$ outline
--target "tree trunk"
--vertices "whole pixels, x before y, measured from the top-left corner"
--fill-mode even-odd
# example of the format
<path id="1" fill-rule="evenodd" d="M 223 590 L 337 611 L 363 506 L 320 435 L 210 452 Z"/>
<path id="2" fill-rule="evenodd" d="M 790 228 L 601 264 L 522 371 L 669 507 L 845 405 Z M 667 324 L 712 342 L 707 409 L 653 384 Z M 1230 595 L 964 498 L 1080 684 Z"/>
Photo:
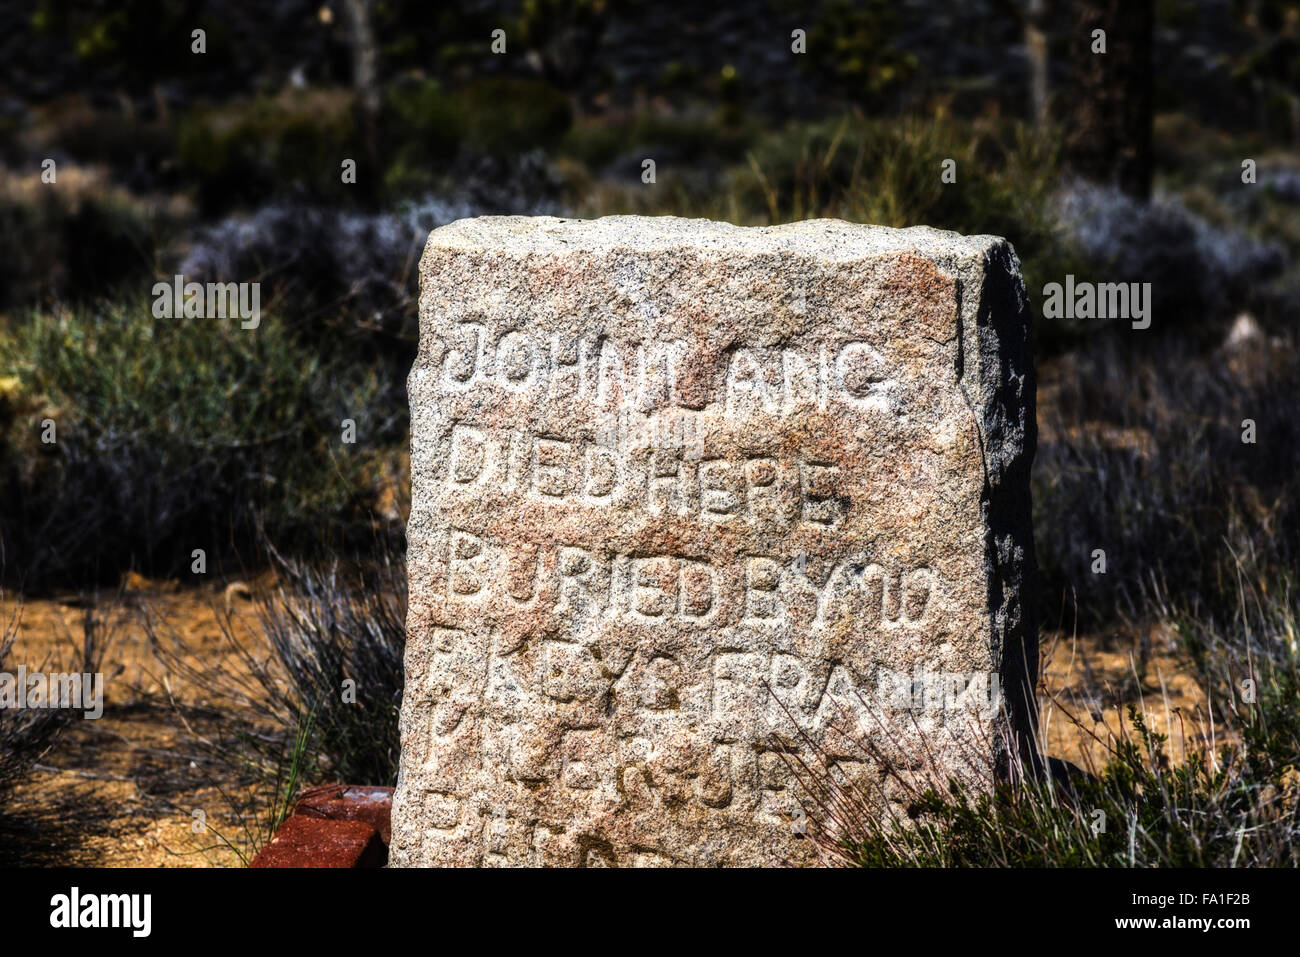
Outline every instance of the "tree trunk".
<path id="1" fill-rule="evenodd" d="M 372 0 L 344 0 L 353 64 L 353 84 L 362 114 L 364 145 L 370 168 L 369 182 L 373 182 L 377 171 L 375 164 L 378 154 L 378 121 L 382 100 L 378 77 L 378 53 L 372 22 Z"/>
<path id="2" fill-rule="evenodd" d="M 1023 14 L 1025 43 L 1031 69 L 1030 92 L 1032 120 L 1036 128 L 1042 131 L 1049 121 L 1049 77 L 1048 38 L 1045 28 L 1046 0 L 1029 0 Z"/>
<path id="3" fill-rule="evenodd" d="M 1141 200 L 1149 200 L 1152 182 L 1152 144 L 1153 98 L 1152 56 L 1154 25 L 1154 0 L 1075 0 L 1073 23 L 1070 34 L 1071 54 L 1070 113 L 1064 145 L 1069 166 L 1078 174 L 1095 182 L 1116 186 L 1128 195 Z M 1093 53 L 1094 30 L 1105 30 L 1106 53 Z"/>

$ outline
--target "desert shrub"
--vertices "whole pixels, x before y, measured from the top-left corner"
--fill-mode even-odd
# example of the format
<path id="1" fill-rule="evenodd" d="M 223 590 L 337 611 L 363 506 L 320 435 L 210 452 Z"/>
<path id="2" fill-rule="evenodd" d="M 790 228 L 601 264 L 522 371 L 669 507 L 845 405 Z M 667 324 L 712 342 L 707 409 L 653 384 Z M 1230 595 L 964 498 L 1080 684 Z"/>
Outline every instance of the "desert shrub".
<path id="1" fill-rule="evenodd" d="M 1233 136 L 1201 127 L 1182 115 L 1157 118 L 1156 131 L 1161 186 L 1186 209 L 1183 218 L 1212 251 L 1208 264 L 1193 260 L 1190 292 L 1202 291 L 1218 280 L 1225 265 L 1232 267 L 1227 288 L 1210 288 L 1209 304 L 1221 313 L 1235 308 L 1250 309 L 1267 328 L 1293 331 L 1300 312 L 1300 166 L 1294 156 L 1270 144 L 1256 132 L 1247 136 Z M 1255 160 L 1255 183 L 1242 183 L 1244 158 Z M 1284 271 L 1278 276 L 1277 251 L 1283 252 Z"/>
<path id="2" fill-rule="evenodd" d="M 1267 308 L 1267 282 L 1281 275 L 1287 264 L 1287 254 L 1281 243 L 1261 241 L 1239 230 L 1217 227 L 1189 211 L 1176 197 L 1165 197 L 1149 204 L 1139 203 L 1110 188 L 1077 183 L 1060 192 L 1051 206 L 1083 257 L 1092 264 L 1092 274 L 1075 278 L 1099 282 L 1151 282 L 1153 331 L 1207 343 L 1222 333 L 1224 323 L 1241 311 Z M 1064 273 L 1054 279 L 1063 283 Z"/>
<path id="3" fill-rule="evenodd" d="M 830 861 L 876 867 L 1171 867 L 1296 866 L 1300 861 L 1300 790 L 1295 773 L 1300 762 L 1300 720 L 1294 711 L 1300 683 L 1295 641 L 1300 612 L 1293 593 L 1257 580 L 1239 592 L 1241 613 L 1219 623 L 1184 606 L 1165 606 L 1177 633 L 1198 644 L 1211 691 L 1210 712 L 1182 716 L 1181 763 L 1171 757 L 1169 736 L 1151 731 L 1141 711 L 1128 707 L 1128 734 L 1108 741 L 1105 761 L 1084 771 L 1058 762 L 1044 775 L 1021 765 L 1010 779 L 986 777 L 964 787 L 928 772 L 917 777 L 889 768 L 883 788 L 895 786 L 893 804 L 871 790 L 844 786 L 835 772 L 835 760 L 823 754 L 793 768 L 804 790 L 810 835 Z M 1240 693 L 1243 675 L 1257 682 L 1250 702 Z M 1251 650 L 1264 653 L 1247 665 L 1244 655 Z M 872 756 L 872 744 L 863 742 L 864 755 Z M 1081 735 L 1091 732 L 1075 718 Z"/>
<path id="4" fill-rule="evenodd" d="M 368 431 L 384 413 L 373 410 L 377 384 L 369 371 L 328 360 L 298 346 L 281 322 L 265 313 L 257 330 L 241 329 L 238 319 L 155 319 L 149 301 L 34 315 L 0 339 L 0 365 L 12 372 L 4 382 L 3 532 L 9 572 L 32 587 L 101 579 L 131 567 L 163 575 L 189 569 L 192 549 L 204 548 L 211 564 L 249 540 L 259 522 L 284 545 L 328 528 L 362 521 L 375 491 L 366 447 Z M 357 422 L 358 445 L 341 444 L 341 421 L 350 418 Z M 55 443 L 40 440 L 47 418 L 55 423 Z"/>
<path id="5" fill-rule="evenodd" d="M 486 153 L 498 156 L 554 147 L 568 130 L 572 122 L 572 110 L 567 96 L 545 82 L 533 79 L 501 76 L 478 79 L 458 89 L 455 95 L 456 102 L 466 119 L 466 138 L 470 145 Z"/>
<path id="6" fill-rule="evenodd" d="M 237 668 L 209 670 L 188 638 L 151 619 L 147 626 L 165 666 L 198 691 L 195 703 L 174 702 L 180 717 L 214 708 L 223 715 L 224 735 L 197 741 L 235 779 L 264 784 L 282 796 L 287 767 L 301 784 L 331 781 L 389 786 L 395 782 L 399 756 L 398 718 L 403 687 L 406 595 L 405 565 L 399 543 L 381 537 L 358 559 L 343 561 L 336 554 L 324 560 L 296 561 L 271 550 L 270 564 L 277 574 L 275 587 L 256 594 L 254 614 L 237 621 L 228 613 L 219 617 L 223 638 L 240 662 Z M 245 626 L 255 618 L 255 635 Z"/>
<path id="7" fill-rule="evenodd" d="M 26 148 L 40 155 L 72 160 L 82 166 L 93 166 L 107 170 L 115 183 L 140 194 L 177 187 L 175 156 L 175 132 L 164 106 L 158 116 L 162 95 L 158 93 L 151 116 L 144 116 L 126 97 L 113 108 L 96 108 L 83 96 L 62 97 L 46 105 L 34 105 L 31 114 L 32 133 Z M 24 158 L 24 163 L 32 163 L 30 151 Z"/>
<path id="8" fill-rule="evenodd" d="M 74 709 L 56 708 L 22 708 L 0 707 L 0 811 L 7 791 L 13 787 L 43 755 L 51 749 L 70 721 L 81 716 L 83 712 Z M 110 637 L 101 619 L 88 611 L 84 619 L 80 645 L 73 646 L 71 655 L 47 670 L 71 674 L 94 674 L 100 670 L 104 652 Z M 17 667 L 12 662 L 12 652 L 22 614 L 21 604 L 9 620 L 0 624 L 0 672 L 13 675 Z M 49 662 L 34 666 L 28 662 L 29 671 L 46 670 Z"/>
<path id="9" fill-rule="evenodd" d="M 1111 758 L 1097 775 L 1077 778 L 1070 787 L 1040 783 L 1016 787 L 1000 782 L 987 794 L 932 786 L 914 791 L 903 820 L 867 824 L 844 850 L 851 862 L 870 867 L 1170 867 L 1297 866 L 1295 813 L 1300 799 L 1286 773 L 1296 765 L 1280 755 L 1297 746 L 1293 727 L 1261 734 L 1260 725 L 1240 749 L 1195 755 L 1183 764 L 1172 765 L 1166 752 L 1167 736 L 1151 732 L 1136 709 L 1131 708 L 1132 739 L 1117 744 Z M 1279 690 L 1294 695 L 1300 690 L 1291 676 Z"/>
<path id="10" fill-rule="evenodd" d="M 280 315 L 309 326 L 303 332 L 324 348 L 343 335 L 350 356 L 357 351 L 396 355 L 402 380 L 414 355 L 418 262 L 430 230 L 456 219 L 489 213 L 541 214 L 555 212 L 559 186 L 541 154 L 531 153 L 508 160 L 466 156 L 457 162 L 455 199 L 445 200 L 433 195 L 405 202 L 383 212 L 348 210 L 294 202 L 272 203 L 246 215 L 231 215 L 190 235 L 177 270 L 188 278 L 203 281 L 245 281 L 258 278 L 276 302 Z"/>
<path id="11" fill-rule="evenodd" d="M 494 162 L 501 176 L 493 181 L 497 188 L 510 185 L 505 176 L 527 174 L 528 161 L 519 169 L 510 168 L 519 158 L 538 151 L 551 151 L 558 145 L 572 124 L 572 111 L 566 96 L 542 81 L 505 77 L 488 77 L 457 88 L 448 88 L 435 80 L 402 80 L 390 85 L 386 95 L 385 155 L 392 158 L 384 173 L 384 187 L 390 198 L 401 199 L 437 190 L 458 194 L 469 168 L 485 159 Z"/>
<path id="12" fill-rule="evenodd" d="M 749 222 L 782 222 L 822 216 L 897 227 L 925 225 L 971 234 L 995 234 L 1011 240 L 1021 258 L 1027 288 L 1031 291 L 1071 269 L 1083 269 L 1082 261 L 1048 209 L 1058 168 L 1050 137 L 1034 137 L 1022 127 L 961 123 L 940 116 L 931 121 L 869 119 L 854 115 L 831 121 L 797 125 L 758 141 L 747 164 L 733 169 L 731 190 L 734 207 Z M 1036 333 L 1041 347 L 1054 350 L 1063 344 L 1067 330 L 1041 323 Z M 956 183 L 942 182 L 944 160 L 956 160 Z"/>
<path id="13" fill-rule="evenodd" d="M 325 566 L 294 562 L 281 563 L 285 581 L 263 607 L 261 616 L 266 633 L 292 688 L 283 712 L 313 715 L 312 750 L 328 774 L 341 781 L 385 785 L 395 784 L 400 751 L 398 725 L 404 670 L 406 588 L 405 565 L 400 552 L 383 551 L 378 561 L 347 570 L 335 563 Z"/>
<path id="14" fill-rule="evenodd" d="M 189 281 L 261 281 L 266 300 L 276 302 L 280 315 L 303 329 L 318 347 L 326 348 L 362 328 L 372 344 L 388 339 L 414 340 L 415 299 L 418 259 L 429 228 L 441 210 L 435 209 L 403 215 L 372 214 L 288 202 L 265 205 L 250 215 L 230 216 L 198 230 L 191 237 L 177 270 Z"/>
<path id="15" fill-rule="evenodd" d="M 121 189 L 106 185 L 101 171 L 59 164 L 56 184 L 42 184 L 39 171 L 22 176 L 0 175 L 0 308 L 24 306 L 57 297 L 82 303 L 104 295 L 126 283 L 147 276 L 155 261 L 155 235 L 165 230 L 170 219 Z"/>
<path id="16" fill-rule="evenodd" d="M 716 111 L 695 110 L 667 116 L 646 110 L 615 114 L 575 123 L 555 150 L 558 154 L 576 160 L 592 170 L 615 172 L 639 182 L 642 159 L 652 156 L 659 165 L 669 168 L 678 163 L 689 164 L 695 172 L 700 166 L 721 171 L 724 164 L 743 161 L 745 151 L 752 143 L 755 133 L 753 119 L 730 122 Z"/>
<path id="17" fill-rule="evenodd" d="M 6 707 L 0 709 L 0 801 L 5 796 L 5 792 L 18 781 L 32 764 L 51 747 L 60 730 L 65 726 L 70 712 L 57 709 L 14 709 Z M 11 674 L 10 655 L 16 632 L 16 618 L 4 624 L 4 631 L 0 638 L 0 670 Z"/>
<path id="18" fill-rule="evenodd" d="M 1249 572 L 1268 575 L 1296 566 L 1300 529 L 1300 502 L 1294 477 L 1300 467 L 1300 359 L 1292 351 L 1261 340 L 1253 352 L 1234 357 L 1229 349 L 1206 356 L 1173 341 L 1135 354 L 1122 339 L 1100 338 L 1062 362 L 1051 374 L 1051 392 L 1040 404 L 1040 441 L 1032 478 L 1042 621 L 1060 622 L 1063 606 L 1078 614 L 1077 623 L 1084 627 L 1143 612 L 1155 586 L 1179 602 L 1192 602 L 1217 615 L 1232 608 L 1237 599 L 1238 557 L 1248 563 Z M 1256 443 L 1243 443 L 1243 419 L 1255 420 Z M 1094 548 L 1105 551 L 1106 573 L 1093 573 Z"/>
<path id="19" fill-rule="evenodd" d="M 213 215 L 241 205 L 256 204 L 291 193 L 338 202 L 350 201 L 357 194 L 341 184 L 341 163 L 344 158 L 362 159 L 352 94 L 335 89 L 289 90 L 274 97 L 261 97 L 187 113 L 177 129 L 177 155 L 182 172 L 194 183 L 202 211 Z"/>

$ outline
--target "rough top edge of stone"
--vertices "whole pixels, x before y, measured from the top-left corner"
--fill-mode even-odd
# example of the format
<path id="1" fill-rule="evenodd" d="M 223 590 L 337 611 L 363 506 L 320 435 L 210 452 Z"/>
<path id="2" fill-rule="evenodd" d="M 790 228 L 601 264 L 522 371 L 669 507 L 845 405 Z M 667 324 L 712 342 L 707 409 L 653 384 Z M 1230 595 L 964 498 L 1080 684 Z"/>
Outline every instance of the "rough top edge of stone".
<path id="1" fill-rule="evenodd" d="M 968 236 L 923 225 L 901 229 L 852 223 L 835 219 L 819 219 L 766 227 L 744 227 L 718 221 L 667 216 L 611 216 L 588 220 L 541 216 L 484 216 L 457 220 L 432 230 L 424 251 L 466 249 L 491 250 L 510 255 L 551 254 L 561 251 L 603 252 L 618 249 L 645 252 L 682 248 L 748 253 L 788 252 L 840 261 L 845 261 L 908 252 L 933 259 L 980 257 L 1007 240 L 991 235 Z"/>

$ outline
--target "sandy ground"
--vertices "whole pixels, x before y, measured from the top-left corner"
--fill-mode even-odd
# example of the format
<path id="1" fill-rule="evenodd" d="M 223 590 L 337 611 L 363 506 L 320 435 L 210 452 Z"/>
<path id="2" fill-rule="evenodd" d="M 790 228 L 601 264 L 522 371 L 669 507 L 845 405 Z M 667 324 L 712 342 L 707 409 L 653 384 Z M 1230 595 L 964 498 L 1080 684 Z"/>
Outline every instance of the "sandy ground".
<path id="1" fill-rule="evenodd" d="M 103 866 L 237 866 L 249 845 L 239 821 L 264 820 L 267 814 L 240 814 L 246 800 L 266 802 L 268 796 L 245 793 L 193 741 L 215 731 L 193 717 L 188 728 L 170 703 L 193 701 L 202 691 L 167 663 L 143 626 L 147 617 L 158 623 L 154 634 L 183 636 L 191 667 L 237 679 L 248 667 L 223 634 L 219 620 L 228 613 L 235 632 L 255 648 L 261 636 L 251 596 L 273 586 L 273 582 L 225 583 L 197 589 L 130 578 L 119 591 L 86 598 L 43 599 L 25 602 L 11 662 L 50 672 L 81 642 L 88 611 L 107 635 L 105 713 L 99 720 L 76 720 L 9 798 L 0 820 L 0 864 L 15 863 Z M 1149 635 L 1146 668 L 1129 653 L 1106 648 L 1134 646 L 1133 636 L 1068 636 L 1048 633 L 1042 638 L 1042 720 L 1050 754 L 1090 770 L 1104 761 L 1107 745 L 1125 733 L 1130 703 L 1144 711 L 1153 730 L 1170 734 L 1169 754 L 1176 762 L 1199 743 L 1207 723 L 1204 693 L 1163 634 Z M 19 605 L 0 600 L 0 615 L 7 622 Z"/>
<path id="2" fill-rule="evenodd" d="M 1117 741 L 1134 739 L 1127 709 L 1134 705 L 1152 732 L 1168 735 L 1166 754 L 1173 763 L 1183 763 L 1190 754 L 1223 745 L 1223 729 L 1214 727 L 1205 693 L 1189 661 L 1178 653 L 1175 645 L 1161 632 L 1149 637 L 1150 651 L 1144 666 L 1131 646 L 1137 644 L 1130 635 L 1125 642 L 1112 642 L 1125 650 L 1109 650 L 1109 643 L 1095 636 L 1073 637 L 1057 633 L 1043 636 L 1041 647 L 1040 720 L 1050 756 L 1065 759 L 1088 771 L 1099 770 Z"/>
<path id="3" fill-rule="evenodd" d="M 248 850 L 236 810 L 247 797 L 235 781 L 225 780 L 195 739 L 215 732 L 216 715 L 204 726 L 203 715 L 182 720 L 172 702 L 194 703 L 203 691 L 169 666 L 144 624 L 151 619 L 162 641 L 182 635 L 190 665 L 202 671 L 234 676 L 247 669 L 221 629 L 218 618 L 227 615 L 235 634 L 255 641 L 259 633 L 246 584 L 223 583 L 211 588 L 183 589 L 172 583 L 152 583 L 132 576 L 114 593 L 23 602 L 0 601 L 0 616 L 4 621 L 21 612 L 11 663 L 27 664 L 29 671 L 59 671 L 82 641 L 87 614 L 92 612 L 105 642 L 103 716 L 95 720 L 75 720 L 10 797 L 0 817 L 0 862 L 116 866 L 217 866 L 241 863 L 229 844 Z"/>

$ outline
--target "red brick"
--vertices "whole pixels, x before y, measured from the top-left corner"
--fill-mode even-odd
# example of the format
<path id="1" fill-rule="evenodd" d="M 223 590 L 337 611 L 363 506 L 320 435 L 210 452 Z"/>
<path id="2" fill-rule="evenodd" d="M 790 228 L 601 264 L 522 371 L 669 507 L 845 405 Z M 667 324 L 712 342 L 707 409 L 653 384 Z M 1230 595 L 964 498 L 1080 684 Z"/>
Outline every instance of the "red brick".
<path id="1" fill-rule="evenodd" d="M 295 808 L 295 814 L 328 819 L 362 821 L 375 828 L 386 847 L 390 839 L 390 822 L 393 787 L 333 784 L 311 788 L 301 794 Z"/>
<path id="2" fill-rule="evenodd" d="M 312 817 L 295 813 L 285 820 L 269 844 L 256 855 L 250 866 L 262 868 L 346 868 L 379 867 L 386 863 L 387 849 L 373 826 L 362 821 Z"/>

